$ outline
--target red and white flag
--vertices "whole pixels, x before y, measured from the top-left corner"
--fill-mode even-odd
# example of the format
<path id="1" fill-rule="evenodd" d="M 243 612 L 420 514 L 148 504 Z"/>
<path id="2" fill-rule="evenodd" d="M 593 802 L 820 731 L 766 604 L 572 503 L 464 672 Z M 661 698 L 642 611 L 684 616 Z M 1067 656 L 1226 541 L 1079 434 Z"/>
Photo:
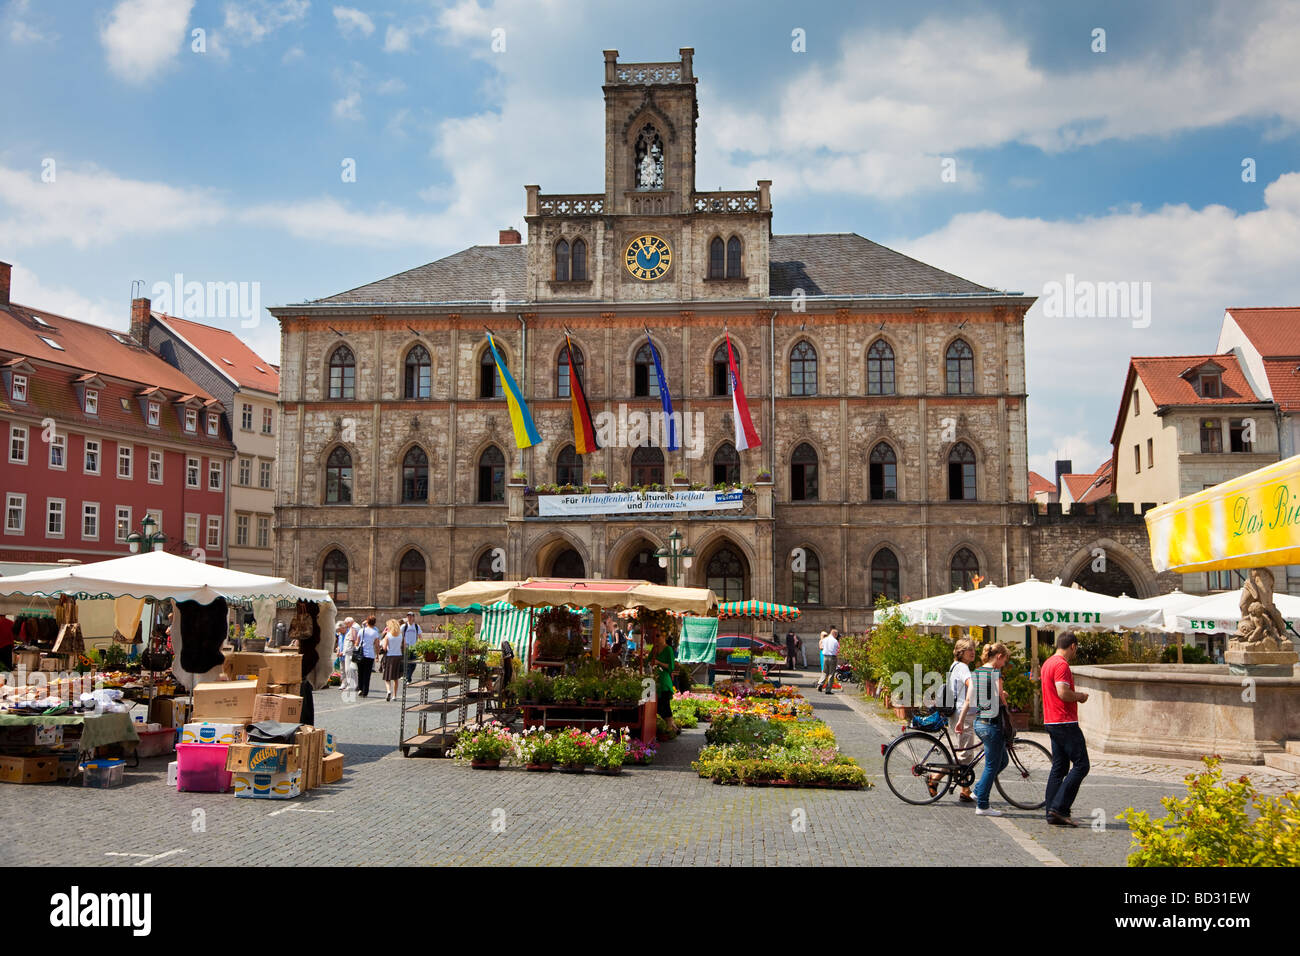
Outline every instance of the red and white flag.
<path id="1" fill-rule="evenodd" d="M 735 431 L 735 447 L 739 451 L 762 445 L 751 418 L 748 405 L 738 373 L 738 370 L 728 333 L 726 338 L 728 355 L 729 373 L 732 386 L 733 416 Z"/>

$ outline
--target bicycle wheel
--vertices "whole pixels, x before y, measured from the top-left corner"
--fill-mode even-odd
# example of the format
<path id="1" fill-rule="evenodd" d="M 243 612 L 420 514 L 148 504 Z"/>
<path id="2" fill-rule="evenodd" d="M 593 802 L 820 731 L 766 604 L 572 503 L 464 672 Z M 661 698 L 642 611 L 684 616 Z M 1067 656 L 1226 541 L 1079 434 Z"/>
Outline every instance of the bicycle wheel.
<path id="1" fill-rule="evenodd" d="M 1006 767 L 995 780 L 998 791 L 1009 803 L 1018 808 L 1028 810 L 1041 809 L 1046 803 L 1045 789 L 1052 762 L 1050 751 L 1042 745 L 1031 740 L 1016 738 L 1008 748 L 1009 761 Z"/>
<path id="2" fill-rule="evenodd" d="M 925 733 L 905 733 L 890 744 L 884 758 L 884 773 L 887 784 L 893 793 L 903 801 L 915 805 L 925 805 L 937 801 L 949 791 L 951 784 L 951 767 L 953 759 L 946 746 L 939 740 Z M 929 773 L 939 773 L 942 777 L 937 781 L 934 796 L 930 793 L 927 783 Z"/>

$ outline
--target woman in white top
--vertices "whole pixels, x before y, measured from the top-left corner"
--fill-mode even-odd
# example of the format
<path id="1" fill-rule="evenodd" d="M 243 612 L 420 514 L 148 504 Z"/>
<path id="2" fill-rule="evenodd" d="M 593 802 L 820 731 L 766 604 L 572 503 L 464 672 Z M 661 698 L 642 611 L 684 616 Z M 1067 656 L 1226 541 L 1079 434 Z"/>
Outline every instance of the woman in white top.
<path id="1" fill-rule="evenodd" d="M 398 695 L 398 683 L 405 669 L 404 639 L 400 624 L 396 619 L 391 619 L 386 622 L 384 636 L 380 641 L 377 649 L 383 653 L 382 676 L 387 686 L 387 702 L 392 700 Z"/>
<path id="2" fill-rule="evenodd" d="M 954 724 L 952 730 L 956 762 L 969 765 L 976 757 L 978 750 L 974 731 L 973 720 L 967 719 L 963 724 L 961 717 L 966 699 L 970 692 L 971 680 L 970 665 L 975 661 L 977 654 L 975 642 L 967 636 L 956 641 L 953 651 L 954 662 L 947 673 L 945 702 L 953 705 Z M 958 800 L 969 803 L 974 802 L 969 786 L 963 786 Z M 932 790 L 936 787 L 941 777 L 931 776 L 928 781 Z"/>
<path id="3" fill-rule="evenodd" d="M 353 652 L 360 646 L 360 632 L 349 619 L 343 635 L 342 652 L 343 668 L 342 696 L 344 701 L 352 702 L 356 700 L 359 680 L 358 666 L 352 659 Z"/>

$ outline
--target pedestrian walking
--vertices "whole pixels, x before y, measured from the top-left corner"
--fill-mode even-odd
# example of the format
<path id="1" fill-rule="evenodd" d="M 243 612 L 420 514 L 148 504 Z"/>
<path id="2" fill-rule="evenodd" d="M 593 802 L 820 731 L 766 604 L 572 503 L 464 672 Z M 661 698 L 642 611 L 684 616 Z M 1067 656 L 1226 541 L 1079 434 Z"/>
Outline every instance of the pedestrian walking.
<path id="1" fill-rule="evenodd" d="M 976 739 L 972 720 L 965 717 L 967 700 L 969 696 L 972 679 L 970 665 L 976 660 L 977 654 L 975 642 L 967 636 L 956 641 L 953 651 L 954 661 L 948 672 L 945 687 L 945 706 L 951 706 L 955 719 L 952 729 L 954 737 L 955 758 L 960 764 L 970 765 L 977 757 Z M 974 803 L 969 785 L 960 788 L 959 801 L 967 803 Z M 929 778 L 930 790 L 934 793 L 941 776 L 935 774 Z"/>
<path id="2" fill-rule="evenodd" d="M 365 625 L 360 631 L 360 644 L 363 654 L 363 659 L 359 664 L 359 686 L 358 697 L 367 698 L 369 693 L 371 676 L 376 662 L 376 644 L 380 637 L 380 633 L 376 627 L 376 619 L 373 615 L 366 619 Z"/>
<path id="3" fill-rule="evenodd" d="M 386 701 L 392 701 L 397 695 L 399 682 L 404 672 L 406 656 L 406 647 L 403 636 L 403 628 L 397 619 L 391 619 L 386 622 L 384 636 L 380 639 L 378 651 L 383 654 L 382 667 L 382 677 L 386 684 L 387 690 Z"/>
<path id="4" fill-rule="evenodd" d="M 359 671 L 358 664 L 353 659 L 354 652 L 359 648 L 360 633 L 353 625 L 354 623 L 350 617 L 345 623 L 343 631 L 343 644 L 342 648 L 343 668 L 342 696 L 344 701 L 353 702 L 357 697 L 359 682 Z"/>
<path id="5" fill-rule="evenodd" d="M 1041 672 L 1044 724 L 1051 739 L 1052 763 L 1046 786 L 1046 816 L 1048 823 L 1058 826 L 1079 827 L 1081 823 L 1072 817 L 1072 807 L 1080 786 L 1090 769 L 1086 743 L 1078 722 L 1077 704 L 1088 699 L 1088 693 L 1076 691 L 1070 665 L 1077 655 L 1078 641 L 1075 633 L 1065 632 L 1055 638 L 1056 653 L 1044 663 Z"/>
<path id="6" fill-rule="evenodd" d="M 984 744 L 984 765 L 982 775 L 973 788 L 977 815 L 1002 816 L 1002 811 L 989 808 L 989 795 L 996 777 L 1007 766 L 1008 758 L 1000 717 L 1002 707 L 1005 703 L 1005 694 L 1002 688 L 1001 671 L 1009 659 L 1007 647 L 1000 642 L 984 646 L 982 665 L 972 672 L 969 692 L 962 707 L 957 723 L 964 724 L 969 713 L 974 710 L 974 732 Z"/>
<path id="7" fill-rule="evenodd" d="M 421 632 L 415 617 L 415 611 L 407 611 L 405 622 L 402 626 L 402 638 L 406 649 L 406 661 L 405 678 L 408 685 L 413 678 L 416 661 L 413 649 L 415 643 L 421 639 Z"/>
<path id="8" fill-rule="evenodd" d="M 793 629 L 787 633 L 785 640 L 786 652 L 786 664 L 789 669 L 793 670 L 795 666 L 794 659 L 795 661 L 796 638 Z"/>
<path id="9" fill-rule="evenodd" d="M 833 694 L 836 677 L 836 671 L 840 646 L 837 629 L 832 629 L 822 642 L 824 692 L 829 695 Z"/>

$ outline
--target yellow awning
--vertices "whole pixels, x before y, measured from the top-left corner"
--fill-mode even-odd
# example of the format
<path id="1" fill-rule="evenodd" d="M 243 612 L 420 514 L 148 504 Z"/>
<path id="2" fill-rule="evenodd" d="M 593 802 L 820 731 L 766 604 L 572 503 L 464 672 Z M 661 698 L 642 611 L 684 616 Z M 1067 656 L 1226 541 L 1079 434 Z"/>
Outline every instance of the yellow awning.
<path id="1" fill-rule="evenodd" d="M 1157 572 L 1172 571 L 1183 573 L 1295 564 L 1300 564 L 1300 456 L 1295 456 L 1146 512 L 1153 567 Z"/>

